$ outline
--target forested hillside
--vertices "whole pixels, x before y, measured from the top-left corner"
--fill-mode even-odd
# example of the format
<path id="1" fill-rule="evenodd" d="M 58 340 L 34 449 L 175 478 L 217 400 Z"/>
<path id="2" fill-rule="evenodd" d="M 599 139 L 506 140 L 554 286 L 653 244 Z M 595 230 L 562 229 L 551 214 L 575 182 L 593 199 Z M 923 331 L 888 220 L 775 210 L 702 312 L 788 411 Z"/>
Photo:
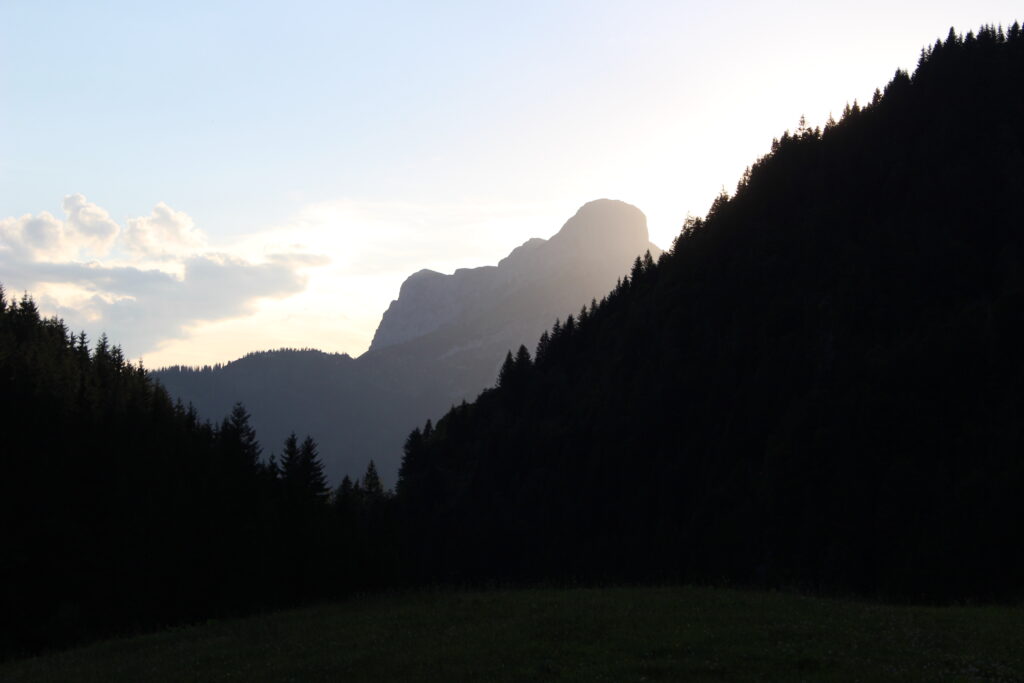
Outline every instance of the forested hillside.
<path id="1" fill-rule="evenodd" d="M 338 594 L 387 582 L 383 561 L 385 493 L 373 472 L 357 484 L 349 480 L 330 501 L 314 440 L 289 437 L 272 459 L 262 452 L 245 410 L 240 404 L 219 424 L 198 421 L 194 411 L 172 401 L 141 367 L 128 364 L 104 336 L 91 347 L 84 335 L 73 335 L 59 319 L 42 319 L 29 296 L 10 302 L 0 290 L 0 513 L 0 657 L 120 631 L 152 627 Z"/>
<path id="2" fill-rule="evenodd" d="M 497 387 L 409 437 L 398 486 L 411 562 L 439 577 L 719 580 L 843 591 L 908 599 L 1019 596 L 1024 555 L 1024 229 L 1024 37 L 1016 23 L 1006 33 L 991 26 L 962 37 L 953 33 L 924 51 L 913 77 L 900 71 L 869 104 L 849 106 L 838 123 L 784 134 L 744 176 L 732 197 L 722 194 L 706 218 L 689 220 L 673 249 L 657 262 L 638 260 L 630 276 L 598 306 L 555 325 L 531 355 L 525 348 L 506 362 Z"/>

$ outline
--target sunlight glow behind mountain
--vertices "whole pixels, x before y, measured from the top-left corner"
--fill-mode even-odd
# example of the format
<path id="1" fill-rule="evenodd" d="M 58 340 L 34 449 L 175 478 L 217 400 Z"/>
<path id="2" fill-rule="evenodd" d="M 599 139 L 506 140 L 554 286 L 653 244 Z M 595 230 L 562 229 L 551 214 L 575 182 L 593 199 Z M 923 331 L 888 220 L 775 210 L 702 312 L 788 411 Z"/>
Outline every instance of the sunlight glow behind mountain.
<path id="1" fill-rule="evenodd" d="M 0 10 L 0 280 L 11 291 L 35 291 L 45 312 L 59 314 L 94 337 L 104 330 L 149 365 L 223 362 L 253 349 L 309 345 L 359 355 L 405 276 L 424 267 L 444 271 L 492 263 L 529 237 L 548 237 L 582 204 L 599 197 L 621 198 L 646 212 L 652 241 L 667 249 L 687 214 L 702 215 L 720 189 L 732 190 L 744 169 L 802 115 L 818 126 L 855 98 L 865 101 L 900 68 L 912 70 L 920 50 L 954 26 L 965 32 L 985 23 L 1012 23 L 1018 8 L 1008 2 L 860 3 L 839 8 L 818 3 L 526 2 L 509 9 L 469 3 L 334 3 L 309 1 L 274 5 L 235 2 L 159 5 L 14 2 Z M 61 213 L 62 198 L 79 196 L 105 215 L 107 233 L 73 232 L 74 215 Z M 133 305 L 158 311 L 151 319 L 139 316 Z M 80 241 L 43 242 L 59 233 Z"/>

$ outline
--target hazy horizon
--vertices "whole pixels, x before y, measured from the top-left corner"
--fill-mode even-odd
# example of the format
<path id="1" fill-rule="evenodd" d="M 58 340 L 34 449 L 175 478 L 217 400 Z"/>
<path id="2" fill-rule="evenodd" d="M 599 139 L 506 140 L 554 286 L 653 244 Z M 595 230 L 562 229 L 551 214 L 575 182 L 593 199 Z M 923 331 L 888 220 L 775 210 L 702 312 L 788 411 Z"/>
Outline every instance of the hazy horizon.
<path id="1" fill-rule="evenodd" d="M 95 339 L 101 331 L 149 366 L 224 362 L 254 350 L 290 346 L 360 355 L 405 276 L 425 267 L 442 272 L 494 263 L 530 237 L 549 238 L 587 201 L 604 197 L 630 202 L 646 213 L 651 241 L 667 249 L 687 214 L 702 215 L 721 188 L 731 191 L 744 170 L 803 115 L 814 127 L 855 99 L 865 101 L 900 68 L 913 70 L 921 49 L 955 28 L 962 32 L 1019 19 L 1010 3 L 861 3 L 853 9 L 797 4 L 734 2 L 709 7 L 675 3 L 528 3 L 510 11 L 457 3 L 428 8 L 412 3 L 345 5 L 305 1 L 275 8 L 238 3 L 153 5 L 13 2 L 0 11 L 0 217 L 0 281 L 12 296 L 28 289 L 46 314 L 57 314 Z"/>

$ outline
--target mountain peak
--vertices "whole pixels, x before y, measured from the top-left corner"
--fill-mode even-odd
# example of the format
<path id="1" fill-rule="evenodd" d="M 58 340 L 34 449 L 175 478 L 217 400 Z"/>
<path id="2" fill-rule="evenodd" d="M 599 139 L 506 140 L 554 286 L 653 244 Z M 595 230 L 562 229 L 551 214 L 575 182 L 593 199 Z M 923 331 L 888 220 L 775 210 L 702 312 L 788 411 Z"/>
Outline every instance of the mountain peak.
<path id="1" fill-rule="evenodd" d="M 646 215 L 638 208 L 621 200 L 603 199 L 592 200 L 580 207 L 574 216 L 570 218 L 550 241 L 585 242 L 599 241 L 605 243 L 628 245 L 646 245 L 649 240 Z"/>
<path id="2" fill-rule="evenodd" d="M 655 257 L 662 252 L 649 241 L 645 214 L 636 207 L 618 200 L 600 199 L 583 204 L 551 239 L 532 238 L 515 249 L 495 266 L 461 269 L 449 276 L 425 269 L 409 276 L 401 286 L 398 299 L 393 302 L 383 316 L 370 347 L 371 351 L 398 344 L 429 334 L 460 317 L 480 313 L 480 307 L 493 307 L 497 300 L 524 288 L 547 287 L 558 302 L 565 299 L 575 307 L 610 290 L 617 277 L 625 274 L 634 258 L 649 249 Z M 543 312 L 553 318 L 576 309 L 562 311 L 560 305 L 555 310 Z"/>

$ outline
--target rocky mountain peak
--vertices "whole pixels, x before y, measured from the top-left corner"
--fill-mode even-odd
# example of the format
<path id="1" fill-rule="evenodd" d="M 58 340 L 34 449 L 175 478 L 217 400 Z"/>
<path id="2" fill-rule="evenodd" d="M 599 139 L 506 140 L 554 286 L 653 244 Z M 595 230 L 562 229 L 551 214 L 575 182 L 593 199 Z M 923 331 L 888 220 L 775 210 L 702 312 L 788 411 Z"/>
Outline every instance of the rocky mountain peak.
<path id="1" fill-rule="evenodd" d="M 611 251 L 621 248 L 633 250 L 638 248 L 642 251 L 648 247 L 649 239 L 646 216 L 640 209 L 623 201 L 607 199 L 598 199 L 585 204 L 566 222 L 558 233 L 549 241 L 554 244 L 562 243 L 578 248 L 595 248 L 604 251 Z"/>
<path id="2" fill-rule="evenodd" d="M 577 304 L 576 288 L 587 295 L 579 303 L 610 290 L 617 278 L 625 274 L 634 258 L 649 249 L 656 257 L 661 251 L 649 241 L 645 214 L 636 207 L 618 200 L 600 199 L 584 204 L 551 239 L 531 238 L 494 266 L 458 270 L 449 276 L 424 269 L 412 275 L 402 284 L 398 299 L 394 300 L 384 314 L 370 347 L 371 351 L 402 343 L 431 333 L 462 316 L 479 314 L 481 307 L 494 305 L 496 298 L 512 296 L 517 290 L 545 285 L 550 291 L 563 290 L 567 299 Z"/>

